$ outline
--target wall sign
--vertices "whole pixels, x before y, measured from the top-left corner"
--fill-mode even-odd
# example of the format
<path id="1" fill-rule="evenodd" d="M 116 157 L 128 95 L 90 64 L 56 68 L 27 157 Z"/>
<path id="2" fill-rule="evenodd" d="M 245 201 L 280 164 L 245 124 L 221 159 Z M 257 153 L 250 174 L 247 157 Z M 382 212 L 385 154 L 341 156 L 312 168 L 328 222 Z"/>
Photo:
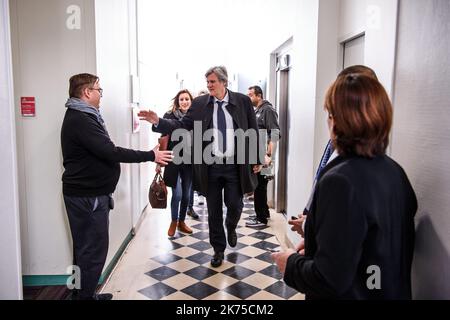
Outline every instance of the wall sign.
<path id="1" fill-rule="evenodd" d="M 35 97 L 21 97 L 21 113 L 23 117 L 35 117 L 36 113 L 35 106 Z"/>

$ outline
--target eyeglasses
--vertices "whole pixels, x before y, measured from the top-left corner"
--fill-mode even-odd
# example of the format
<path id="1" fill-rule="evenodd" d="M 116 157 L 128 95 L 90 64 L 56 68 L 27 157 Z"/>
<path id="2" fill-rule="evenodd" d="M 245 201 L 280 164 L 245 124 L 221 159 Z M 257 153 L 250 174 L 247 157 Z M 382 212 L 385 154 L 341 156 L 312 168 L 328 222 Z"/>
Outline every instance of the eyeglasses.
<path id="1" fill-rule="evenodd" d="M 101 88 L 89 88 L 92 90 L 97 90 L 99 93 L 102 98 L 103 89 Z"/>

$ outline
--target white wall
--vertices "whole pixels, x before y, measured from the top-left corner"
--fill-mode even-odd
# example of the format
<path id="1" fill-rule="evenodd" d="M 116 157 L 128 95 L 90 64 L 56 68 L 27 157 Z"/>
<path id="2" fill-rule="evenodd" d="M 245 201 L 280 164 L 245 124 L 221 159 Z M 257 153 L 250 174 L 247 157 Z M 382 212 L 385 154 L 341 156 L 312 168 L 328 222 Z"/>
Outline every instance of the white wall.
<path id="1" fill-rule="evenodd" d="M 11 1 L 11 12 L 17 137 L 20 198 L 21 231 L 23 270 L 23 275 L 42 275 L 65 274 L 67 266 L 72 265 L 71 238 L 62 198 L 61 176 L 63 171 L 60 144 L 60 129 L 65 110 L 64 104 L 68 96 L 68 80 L 71 75 L 82 72 L 95 73 L 95 35 L 92 1 L 26 0 Z M 78 5 L 82 9 L 81 30 L 69 30 L 66 26 L 66 21 L 69 16 L 66 11 L 70 5 Z M 22 118 L 19 108 L 21 96 L 36 96 L 36 118 Z"/>
<path id="2" fill-rule="evenodd" d="M 365 31 L 366 29 L 366 9 L 368 0 L 340 0 L 340 10 L 338 10 L 340 16 L 339 31 L 339 37 L 343 39 L 347 39 L 352 37 Z"/>
<path id="3" fill-rule="evenodd" d="M 47 0 L 36 1 L 28 0 L 12 1 L 11 12 L 13 47 L 19 178 L 23 269 L 23 275 L 65 275 L 67 267 L 72 264 L 72 249 L 70 231 L 63 202 L 61 177 L 63 170 L 60 146 L 60 130 L 65 111 L 64 104 L 68 97 L 68 80 L 71 75 L 84 72 L 98 74 L 104 91 L 101 107 L 112 140 L 119 146 L 137 148 L 140 143 L 139 134 L 132 134 L 130 92 L 130 74 L 137 71 L 136 57 L 132 68 L 130 44 L 134 43 L 129 35 L 133 25 L 129 23 L 129 12 L 133 13 L 133 2 L 126 0 L 107 1 L 103 0 L 92 1 L 86 0 L 71 1 Z M 116 205 L 110 216 L 110 244 L 106 267 L 142 213 L 141 196 L 142 192 L 139 165 L 121 165 L 122 172 L 115 195 Z M 22 118 L 18 111 L 20 96 L 36 96 L 36 118 Z M 80 9 L 80 28 L 69 29 L 66 23 L 72 14 L 67 12 L 68 6 L 77 5 Z"/>
<path id="4" fill-rule="evenodd" d="M 327 123 L 327 113 L 324 109 L 324 100 L 326 92 L 340 70 L 340 66 L 341 62 L 340 58 L 341 48 L 337 40 L 339 37 L 339 26 L 343 22 L 342 17 L 338 14 L 340 6 L 340 1 L 332 0 L 320 0 L 319 12 L 317 54 L 318 55 L 317 70 L 315 116 L 314 154 L 314 170 L 311 174 L 314 176 L 319 162 L 322 156 L 325 146 L 329 139 L 329 133 Z"/>
<path id="5" fill-rule="evenodd" d="M 365 64 L 370 67 L 375 71 L 380 82 L 382 83 L 391 99 L 393 95 L 393 84 L 396 50 L 396 40 L 398 16 L 398 0 L 367 0 L 367 6 L 365 10 L 367 19 L 366 21 L 365 60 Z"/>
<path id="6" fill-rule="evenodd" d="M 19 215 L 18 192 L 18 181 L 17 164 L 16 141 L 14 105 L 11 50 L 10 27 L 8 0 L 0 0 L 0 68 L 3 72 L 0 73 L 0 143 L 2 147 L 3 154 L 0 158 L 0 173 L 2 177 L 0 181 L 0 219 L 1 223 L 0 230 L 0 300 L 8 299 L 9 300 L 22 299 L 22 276 Z"/>
<path id="7" fill-rule="evenodd" d="M 136 31 L 133 27 L 135 23 L 135 1 L 123 0 L 95 0 L 95 21 L 97 73 L 100 78 L 100 83 L 104 91 L 100 109 L 105 120 L 111 138 L 117 146 L 139 149 L 140 142 L 140 133 L 132 133 L 132 106 L 136 106 L 131 101 L 131 85 L 130 74 L 137 74 Z M 143 199 L 144 207 L 141 202 L 142 196 L 148 191 L 149 183 L 141 184 L 141 169 L 150 167 L 150 163 L 136 164 L 123 164 L 121 166 L 121 175 L 114 195 L 115 203 L 115 208 L 110 214 L 110 245 L 107 260 L 107 265 L 115 254 L 132 228 L 138 220 L 148 199 L 145 195 Z M 146 180 L 144 175 L 142 179 Z M 147 130 L 144 134 L 148 134 Z"/>
<path id="8" fill-rule="evenodd" d="M 291 118 L 290 122 L 291 126 L 288 133 L 290 144 L 289 148 L 288 161 L 289 174 L 287 178 L 287 216 L 296 215 L 303 210 L 308 198 L 312 183 L 314 139 L 317 68 L 317 45 L 319 10 L 319 0 L 302 0 L 297 3 L 296 11 L 297 15 L 296 19 L 297 23 L 294 30 L 294 43 L 292 51 L 292 67 L 290 71 L 289 106 Z M 298 235 L 291 232 L 287 225 L 286 229 L 288 238 L 294 243 L 298 242 Z"/>
<path id="9" fill-rule="evenodd" d="M 132 136 L 131 131 L 130 76 L 129 55 L 128 8 L 126 0 L 95 0 L 95 19 L 97 74 L 100 78 L 100 84 L 104 90 L 100 111 L 104 117 L 107 128 L 111 138 L 117 146 L 126 147 L 130 144 Z M 135 164 L 121 164 L 121 175 L 114 195 L 115 207 L 110 213 L 110 224 L 109 228 L 111 236 L 107 260 L 108 263 L 124 240 L 132 227 L 131 213 L 132 209 L 131 186 L 131 166 L 139 166 Z"/>
<path id="10" fill-rule="evenodd" d="M 404 168 L 412 183 L 418 198 L 419 208 L 416 217 L 416 245 L 413 266 L 413 297 L 417 299 L 450 299 L 450 209 L 450 170 L 448 164 L 450 157 L 450 142 L 449 137 L 450 117 L 449 109 L 450 93 L 448 86 L 450 79 L 450 23 L 450 2 L 446 0 L 420 1 L 401 0 L 400 4 L 397 63 L 395 83 L 394 116 L 392 147 L 392 155 Z"/>

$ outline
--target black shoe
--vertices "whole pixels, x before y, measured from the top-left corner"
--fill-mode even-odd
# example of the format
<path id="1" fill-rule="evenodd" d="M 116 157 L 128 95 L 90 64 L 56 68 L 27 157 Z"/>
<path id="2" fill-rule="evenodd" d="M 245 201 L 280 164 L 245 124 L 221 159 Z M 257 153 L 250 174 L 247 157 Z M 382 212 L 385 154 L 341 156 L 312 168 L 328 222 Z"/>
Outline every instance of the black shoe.
<path id="1" fill-rule="evenodd" d="M 211 266 L 215 268 L 216 268 L 223 264 L 222 263 L 224 258 L 224 253 L 222 252 L 215 252 L 215 253 L 212 259 L 211 260 Z"/>
<path id="2" fill-rule="evenodd" d="M 187 210 L 187 215 L 193 218 L 194 219 L 199 219 L 199 215 L 191 208 Z"/>
<path id="3" fill-rule="evenodd" d="M 231 247 L 235 247 L 237 243 L 237 237 L 236 230 L 234 229 L 230 230 L 228 230 L 228 243 Z"/>
<path id="4" fill-rule="evenodd" d="M 100 294 L 95 294 L 94 296 L 94 300 L 112 300 L 113 296 L 112 294 L 108 293 L 104 293 Z"/>

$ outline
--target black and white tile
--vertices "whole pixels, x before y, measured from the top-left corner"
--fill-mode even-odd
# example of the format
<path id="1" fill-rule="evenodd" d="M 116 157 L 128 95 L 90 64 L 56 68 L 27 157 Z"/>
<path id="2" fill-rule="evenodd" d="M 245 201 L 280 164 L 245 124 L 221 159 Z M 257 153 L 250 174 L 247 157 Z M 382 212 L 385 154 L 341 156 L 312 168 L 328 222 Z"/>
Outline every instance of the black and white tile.
<path id="1" fill-rule="evenodd" d="M 148 213 L 142 226 L 130 245 L 120 263 L 103 290 L 114 294 L 115 299 L 149 299 L 153 300 L 168 299 L 180 300 L 189 299 L 239 300 L 250 299 L 266 300 L 279 299 L 303 299 L 303 295 L 288 287 L 282 280 L 282 276 L 272 261 L 268 249 L 279 248 L 280 244 L 270 223 L 266 226 L 257 228 L 245 228 L 245 222 L 250 214 L 254 214 L 253 203 L 245 200 L 243 213 L 237 228 L 238 242 L 235 248 L 227 247 L 223 264 L 217 268 L 211 267 L 210 262 L 213 252 L 209 240 L 206 205 L 193 207 L 200 216 L 199 220 L 186 219 L 187 224 L 194 230 L 193 234 L 187 235 L 178 232 L 170 239 L 166 233 L 170 220 L 170 211 L 162 209 L 155 213 L 153 209 Z"/>

